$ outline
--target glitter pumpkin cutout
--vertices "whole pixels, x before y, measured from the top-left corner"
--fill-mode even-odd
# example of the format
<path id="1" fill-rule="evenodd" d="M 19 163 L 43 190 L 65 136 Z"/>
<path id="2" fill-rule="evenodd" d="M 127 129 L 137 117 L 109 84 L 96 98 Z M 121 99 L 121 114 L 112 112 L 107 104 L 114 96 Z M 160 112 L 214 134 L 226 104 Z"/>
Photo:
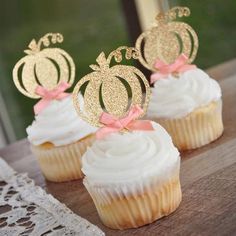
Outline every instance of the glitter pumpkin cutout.
<path id="1" fill-rule="evenodd" d="M 197 53 L 198 47 L 198 38 L 196 33 L 191 26 L 183 22 L 173 21 L 178 17 L 186 17 L 190 15 L 190 10 L 186 7 L 174 7 L 165 13 L 161 13 L 157 15 L 156 20 L 156 25 L 149 30 L 142 33 L 138 38 L 136 42 L 136 48 L 142 53 L 139 58 L 140 63 L 149 70 L 154 71 L 158 71 L 154 67 L 155 61 L 158 59 L 168 64 L 170 64 L 174 62 L 180 54 L 185 54 L 188 58 L 188 63 L 191 63 L 195 58 Z"/>
<path id="2" fill-rule="evenodd" d="M 34 38 L 29 45 L 29 49 L 24 51 L 27 55 L 18 61 L 15 66 L 13 70 L 13 79 L 16 86 L 21 93 L 28 97 L 36 99 L 41 97 L 35 92 L 38 85 L 39 85 L 49 90 L 56 88 L 60 82 L 65 82 L 72 86 L 75 76 L 75 66 L 72 58 L 63 50 L 59 48 L 48 48 L 50 44 L 61 43 L 63 42 L 63 36 L 58 33 L 49 33 L 44 36 L 37 42 Z M 41 48 L 44 46 L 46 48 Z"/>
<path id="3" fill-rule="evenodd" d="M 76 110 L 83 119 L 94 126 L 101 127 L 102 125 L 99 121 L 101 115 L 104 111 L 119 118 L 120 118 L 126 115 L 132 105 L 139 105 L 144 111 L 140 117 L 144 115 L 146 111 L 151 91 L 148 83 L 142 72 L 133 66 L 117 64 L 113 66 L 109 66 L 113 58 L 118 63 L 123 60 L 122 50 L 125 50 L 125 58 L 130 59 L 132 58 L 137 59 L 139 55 L 138 51 L 134 48 L 120 47 L 108 55 L 107 59 L 102 51 L 96 60 L 99 65 L 89 65 L 94 71 L 81 78 L 75 87 L 73 93 L 73 98 Z M 81 96 L 78 96 L 84 86 L 85 89 L 83 102 Z"/>

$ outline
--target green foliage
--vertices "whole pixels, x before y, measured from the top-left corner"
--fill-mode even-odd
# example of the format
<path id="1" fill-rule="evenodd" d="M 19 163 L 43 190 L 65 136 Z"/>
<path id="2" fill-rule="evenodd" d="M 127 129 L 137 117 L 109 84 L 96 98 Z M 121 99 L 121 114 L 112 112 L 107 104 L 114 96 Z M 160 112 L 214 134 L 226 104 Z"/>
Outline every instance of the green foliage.
<path id="1" fill-rule="evenodd" d="M 32 38 L 38 39 L 48 32 L 61 32 L 64 36 L 64 43 L 60 46 L 68 52 L 74 59 L 76 66 L 76 81 L 92 70 L 89 67 L 95 60 L 102 50 L 107 54 L 121 45 L 126 45 L 131 46 L 127 35 L 125 23 L 119 0 L 99 0 L 95 1 L 81 0 L 20 0 L 2 0 L 0 10 L 0 27 L 1 31 L 0 44 L 0 90 L 6 102 L 8 110 L 18 139 L 25 136 L 25 128 L 33 121 L 33 106 L 36 101 L 28 98 L 19 93 L 15 87 L 12 80 L 12 70 L 15 64 L 20 58 L 24 56 L 24 51 Z M 195 1 L 185 0 L 170 0 L 170 6 L 178 5 L 190 7 L 192 13 L 190 17 L 183 19 L 191 24 L 198 34 L 200 43 L 197 58 L 195 62 L 198 66 L 204 69 L 235 57 L 236 47 L 236 19 L 234 13 L 236 6 L 236 0 L 230 0 L 225 1 L 219 0 Z"/>
<path id="2" fill-rule="evenodd" d="M 234 0 L 228 0 L 224 1 L 220 0 L 199 0 L 201 1 L 193 0 L 170 0 L 170 6 L 172 7 L 176 5 L 185 6 L 189 7 L 191 11 L 190 17 L 185 18 L 184 21 L 188 22 L 194 29 L 197 33 L 199 38 L 199 48 L 197 56 L 195 62 L 199 67 L 204 69 L 226 61 L 235 57 L 236 47 L 235 38 L 236 40 L 236 17 L 235 19 L 236 1 Z"/>
<path id="3" fill-rule="evenodd" d="M 124 19 L 120 5 L 118 0 L 109 1 L 109 0 L 90 1 L 82 0 L 40 0 L 24 1 L 12 0 L 11 4 L 6 1 L 1 5 L 0 12 L 0 26 L 1 30 L 0 45 L 0 77 L 1 81 L 0 90 L 6 101 L 8 110 L 18 138 L 26 137 L 25 128 L 33 121 L 33 106 L 37 100 L 33 100 L 24 96 L 18 92 L 13 83 L 12 76 L 12 70 L 15 64 L 20 58 L 24 56 L 24 52 L 32 38 L 38 39 L 48 32 L 61 32 L 64 36 L 64 41 L 60 46 L 68 52 L 74 60 L 76 65 L 76 79 L 75 83 L 83 76 L 92 70 L 88 66 L 95 61 L 99 53 L 103 51 L 107 54 L 121 45 L 129 44 Z"/>

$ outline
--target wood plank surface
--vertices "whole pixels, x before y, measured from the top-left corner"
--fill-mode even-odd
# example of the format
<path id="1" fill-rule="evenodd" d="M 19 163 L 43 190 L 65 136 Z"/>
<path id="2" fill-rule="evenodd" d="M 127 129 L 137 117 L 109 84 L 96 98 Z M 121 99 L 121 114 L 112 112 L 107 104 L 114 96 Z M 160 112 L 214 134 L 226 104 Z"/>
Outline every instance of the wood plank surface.
<path id="1" fill-rule="evenodd" d="M 31 153 L 28 141 L 25 139 L 17 142 L 1 150 L 0 154 L 17 172 L 28 172 L 30 177 L 34 179 L 36 183 L 44 188 L 49 193 L 65 204 L 76 213 L 97 225 L 108 235 L 195 235 L 236 235 L 236 120 L 236 59 L 209 69 L 208 73 L 220 82 L 223 94 L 223 110 L 224 134 L 216 141 L 202 148 L 182 153 L 181 174 L 181 181 L 183 193 L 183 200 L 176 212 L 149 225 L 135 229 L 119 231 L 120 230 L 112 230 L 102 225 L 97 213 L 94 205 L 81 180 L 58 184 L 45 181 L 40 171 L 34 156 Z"/>

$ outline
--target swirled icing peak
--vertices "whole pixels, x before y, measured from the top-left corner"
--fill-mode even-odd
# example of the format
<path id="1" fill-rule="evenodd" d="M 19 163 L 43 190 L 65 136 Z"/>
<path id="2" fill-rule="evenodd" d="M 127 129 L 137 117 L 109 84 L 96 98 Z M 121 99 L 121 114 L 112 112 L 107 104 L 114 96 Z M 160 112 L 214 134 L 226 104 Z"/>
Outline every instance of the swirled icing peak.
<path id="1" fill-rule="evenodd" d="M 159 118 L 179 118 L 184 116 L 188 114 L 197 108 L 208 104 L 211 102 L 219 100 L 221 97 L 221 89 L 219 85 L 215 80 L 211 78 L 203 71 L 199 69 L 193 69 L 180 74 L 179 78 L 175 78 L 172 74 L 167 77 L 156 81 L 152 90 L 152 95 L 147 115 L 150 118 L 158 117 Z"/>
<path id="2" fill-rule="evenodd" d="M 26 129 L 28 136 L 29 141 L 34 145 L 39 145 L 44 143 L 49 142 L 57 146 L 69 144 L 75 142 L 96 131 L 96 128 L 93 127 L 86 122 L 79 118 L 77 114 L 73 105 L 73 101 L 71 95 L 61 100 L 54 100 L 41 112 L 35 116 L 35 119 L 32 124 Z"/>
<path id="3" fill-rule="evenodd" d="M 96 140 L 92 146 L 87 149 L 87 151 L 82 158 L 82 171 L 86 176 L 86 180 L 91 184 L 123 184 L 131 182 L 141 182 L 154 176 L 158 176 L 160 180 L 167 177 L 169 173 L 170 176 L 179 164 L 180 159 L 178 150 L 174 146 L 170 137 L 163 127 L 156 123 L 152 122 L 155 131 L 136 131 L 124 133 L 115 133 L 105 137 L 104 139 Z"/>

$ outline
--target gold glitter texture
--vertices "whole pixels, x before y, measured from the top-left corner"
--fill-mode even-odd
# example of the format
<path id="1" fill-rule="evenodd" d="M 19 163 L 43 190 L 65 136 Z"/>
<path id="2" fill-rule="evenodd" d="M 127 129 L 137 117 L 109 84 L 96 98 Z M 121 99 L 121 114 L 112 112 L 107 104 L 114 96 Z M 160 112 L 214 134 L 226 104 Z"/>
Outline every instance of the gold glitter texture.
<path id="1" fill-rule="evenodd" d="M 79 115 L 87 122 L 95 126 L 101 127 L 99 120 L 102 112 L 106 112 L 120 118 L 126 115 L 132 105 L 139 105 L 144 111 L 140 117 L 144 115 L 146 112 L 149 101 L 151 91 L 148 83 L 144 75 L 136 67 L 125 65 L 115 65 L 110 68 L 110 64 L 113 60 L 118 63 L 122 61 L 123 57 L 122 50 L 125 50 L 125 58 L 129 59 L 133 58 L 136 59 L 140 56 L 136 49 L 123 46 L 110 53 L 107 59 L 103 51 L 96 60 L 99 65 L 89 65 L 94 71 L 81 78 L 75 87 L 73 93 L 73 98 L 76 109 Z M 82 98 L 79 95 L 83 86 L 86 86 L 83 101 L 79 100 Z"/>
<path id="2" fill-rule="evenodd" d="M 183 53 L 189 58 L 188 63 L 191 63 L 195 58 L 197 53 L 198 47 L 198 39 L 197 35 L 190 25 L 183 22 L 173 21 L 178 17 L 189 16 L 190 12 L 189 8 L 185 7 L 174 7 L 165 13 L 161 13 L 157 15 L 156 20 L 156 25 L 149 30 L 141 34 L 138 38 L 136 42 L 136 48 L 142 53 L 139 58 L 140 62 L 148 69 L 152 71 L 158 71 L 154 68 L 154 64 L 157 59 L 161 60 L 168 64 L 173 63 L 179 55 Z"/>
<path id="3" fill-rule="evenodd" d="M 49 47 L 51 43 L 54 44 L 63 42 L 63 36 L 58 33 L 49 33 L 44 36 L 37 42 L 34 38 L 30 43 L 27 50 L 23 51 L 28 55 L 18 61 L 15 66 L 13 70 L 13 79 L 16 86 L 20 92 L 26 96 L 37 99 L 41 97 L 35 93 L 35 88 L 39 85 L 49 90 L 54 89 L 59 83 L 63 81 L 68 83 L 71 85 L 73 84 L 75 76 L 75 66 L 72 58 L 63 50 L 59 48 L 41 48 L 44 47 Z"/>

